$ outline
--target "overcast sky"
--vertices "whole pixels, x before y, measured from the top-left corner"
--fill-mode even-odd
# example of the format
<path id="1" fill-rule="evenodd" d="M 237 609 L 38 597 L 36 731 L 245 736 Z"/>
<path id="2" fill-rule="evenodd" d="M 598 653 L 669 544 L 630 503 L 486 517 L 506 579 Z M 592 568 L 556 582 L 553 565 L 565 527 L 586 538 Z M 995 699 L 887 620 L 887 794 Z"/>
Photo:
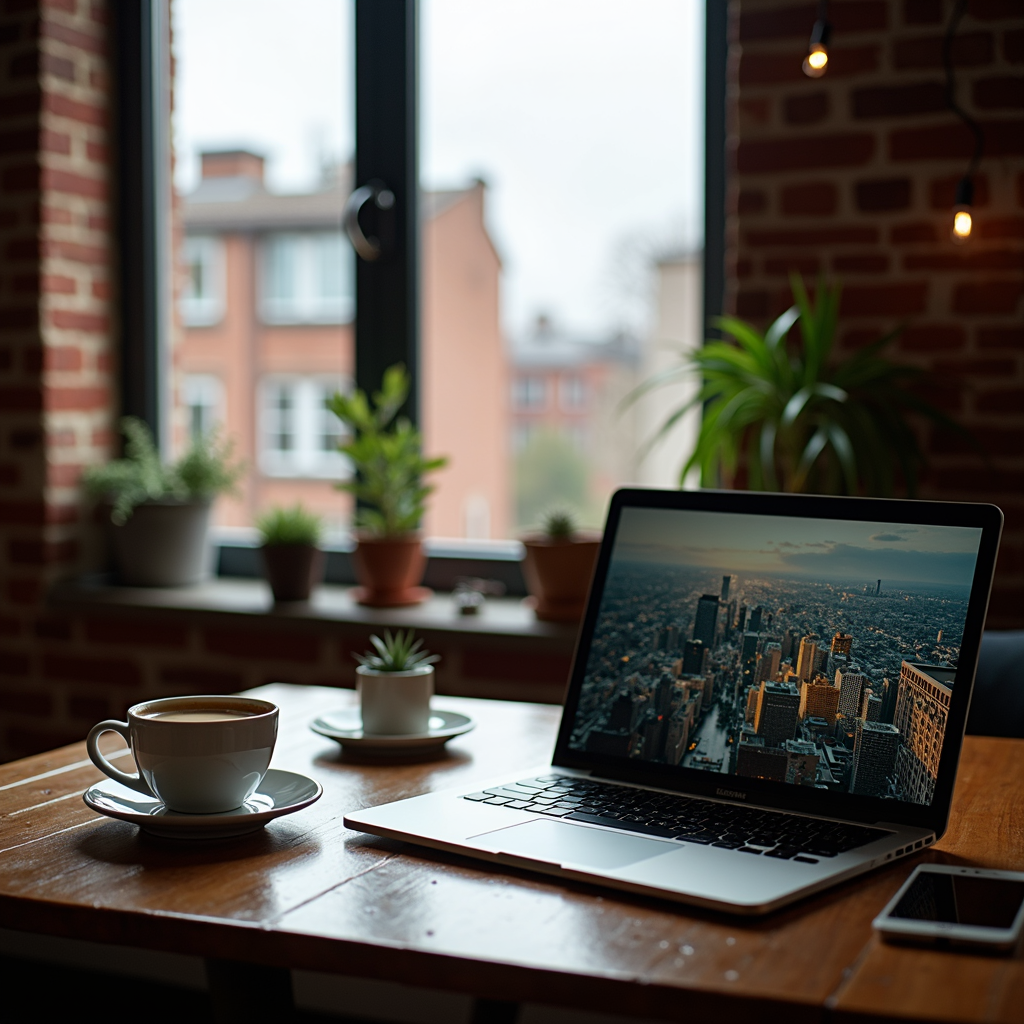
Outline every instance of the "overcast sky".
<path id="1" fill-rule="evenodd" d="M 517 330 L 545 311 L 573 330 L 599 336 L 623 324 L 641 327 L 647 310 L 642 267 L 649 254 L 699 245 L 702 225 L 703 0 L 421 0 L 421 179 L 427 188 L 461 187 L 478 175 L 489 183 L 489 225 L 504 262 L 503 315 L 507 330 Z M 198 176 L 197 153 L 204 148 L 249 147 L 267 154 L 269 186 L 285 192 L 311 188 L 323 158 L 349 158 L 353 145 L 351 0 L 175 0 L 177 182 L 183 192 L 193 188 Z"/>
<path id="2" fill-rule="evenodd" d="M 967 586 L 971 585 L 982 531 L 972 528 L 894 524 L 652 509 L 625 509 L 616 539 L 616 557 L 624 560 L 707 567 L 740 574 L 758 573 L 785 574 L 822 580 L 899 580 Z"/>

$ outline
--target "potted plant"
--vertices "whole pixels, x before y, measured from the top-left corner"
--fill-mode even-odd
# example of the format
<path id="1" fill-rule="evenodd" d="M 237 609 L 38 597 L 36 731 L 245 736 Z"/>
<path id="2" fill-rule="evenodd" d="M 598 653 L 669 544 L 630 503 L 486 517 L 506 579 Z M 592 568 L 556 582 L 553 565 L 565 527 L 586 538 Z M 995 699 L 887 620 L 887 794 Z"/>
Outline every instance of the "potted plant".
<path id="1" fill-rule="evenodd" d="M 162 463 L 147 425 L 135 417 L 125 417 L 120 424 L 127 441 L 124 458 L 116 459 L 102 466 L 88 468 L 83 474 L 83 484 L 88 494 L 109 503 L 113 552 L 121 584 L 133 586 L 179 586 L 197 583 L 209 575 L 211 558 L 207 541 L 212 500 L 219 494 L 232 490 L 245 467 L 232 459 L 232 442 L 222 440 L 216 432 L 194 439 L 182 457 L 172 464 Z"/>
<path id="2" fill-rule="evenodd" d="M 374 606 L 395 606 L 417 604 L 431 593 L 419 585 L 426 562 L 419 533 L 425 509 L 425 500 L 434 488 L 424 482 L 425 475 L 446 465 L 446 457 L 427 458 L 423 455 L 421 432 L 399 413 L 409 393 L 410 382 L 404 367 L 398 363 L 385 371 L 380 391 L 370 400 L 362 389 L 350 395 L 335 393 L 328 406 L 343 423 L 349 436 L 338 447 L 351 460 L 353 476 L 336 487 L 353 495 L 357 502 L 354 521 L 357 546 L 353 556 L 357 578 L 362 586 L 355 596 L 359 603 Z"/>
<path id="3" fill-rule="evenodd" d="M 627 403 L 654 389 L 694 375 L 704 383 L 695 397 L 671 413 L 651 443 L 667 433 L 690 407 L 703 406 L 703 417 L 697 441 L 680 472 L 680 484 L 692 467 L 700 467 L 705 486 L 746 486 L 754 490 L 888 496 L 895 493 L 900 479 L 911 497 L 915 494 L 919 472 L 927 463 L 908 417 L 915 413 L 974 442 L 969 433 L 911 389 L 922 377 L 921 369 L 890 360 L 882 353 L 903 331 L 900 326 L 874 342 L 843 357 L 834 351 L 841 288 L 820 278 L 813 303 L 798 274 L 789 276 L 795 303 L 763 332 L 735 317 L 720 317 L 714 322 L 731 340 L 709 340 L 701 349 L 684 354 L 680 364 L 648 380 L 627 397 Z M 791 329 L 798 324 L 800 339 L 790 337 Z"/>
<path id="4" fill-rule="evenodd" d="M 564 511 L 553 511 L 546 516 L 541 531 L 523 537 L 525 553 L 523 571 L 537 618 L 545 621 L 564 622 L 577 622 L 582 618 L 600 544 L 599 534 L 579 530 L 572 515 Z"/>
<path id="5" fill-rule="evenodd" d="M 385 631 L 383 639 L 375 634 L 369 638 L 375 650 L 354 656 L 359 663 L 357 667 L 357 684 L 364 732 L 377 735 L 419 735 L 429 732 L 430 702 L 434 689 L 434 665 L 440 657 L 423 650 L 423 640 L 414 639 L 414 630 Z"/>
<path id="6" fill-rule="evenodd" d="M 258 517 L 256 524 L 262 540 L 261 552 L 268 581 L 276 603 L 308 600 L 312 590 L 323 577 L 324 553 L 319 547 L 323 526 L 321 518 L 305 509 L 299 502 L 292 507 L 273 507 Z"/>

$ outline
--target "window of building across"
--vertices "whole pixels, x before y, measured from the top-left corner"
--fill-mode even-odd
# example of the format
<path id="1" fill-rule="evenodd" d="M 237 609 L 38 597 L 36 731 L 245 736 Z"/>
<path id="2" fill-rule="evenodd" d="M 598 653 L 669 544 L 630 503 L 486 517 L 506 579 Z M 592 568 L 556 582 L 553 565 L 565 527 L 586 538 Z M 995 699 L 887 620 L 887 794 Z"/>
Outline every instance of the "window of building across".
<path id="1" fill-rule="evenodd" d="M 182 259 L 184 278 L 179 306 L 183 323 L 190 327 L 201 327 L 214 325 L 220 321 L 224 311 L 223 246 L 220 238 L 206 235 L 195 235 L 185 237 L 182 248 Z"/>
<path id="2" fill-rule="evenodd" d="M 267 378 L 262 382 L 260 470 L 267 476 L 345 479 L 349 474 L 348 460 L 339 452 L 337 447 L 342 435 L 339 422 L 326 406 L 330 398 L 342 382 L 327 379 L 288 376 Z"/>
<path id="3" fill-rule="evenodd" d="M 340 231 L 327 232 L 281 233 L 268 234 L 264 239 L 261 306 L 264 322 L 271 324 L 312 324 L 346 323 L 352 319 L 354 311 L 354 257 L 351 247 Z"/>
<path id="4" fill-rule="evenodd" d="M 195 439 L 208 435 L 221 426 L 225 418 L 223 385 L 219 377 L 209 374 L 186 374 L 182 381 L 182 399 L 187 409 L 189 437 Z"/>

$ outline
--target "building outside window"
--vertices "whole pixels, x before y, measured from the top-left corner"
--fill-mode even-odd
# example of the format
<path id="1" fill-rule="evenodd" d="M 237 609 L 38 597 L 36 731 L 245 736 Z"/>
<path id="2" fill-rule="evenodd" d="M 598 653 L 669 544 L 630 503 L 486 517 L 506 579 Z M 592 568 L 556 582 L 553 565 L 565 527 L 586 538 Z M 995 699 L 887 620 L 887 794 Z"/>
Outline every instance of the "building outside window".
<path id="1" fill-rule="evenodd" d="M 339 421 L 326 407 L 331 395 L 337 390 L 340 382 L 316 378 L 288 376 L 267 378 L 261 384 L 261 426 L 260 469 L 269 476 L 310 478 L 325 477 L 335 480 L 346 478 L 349 472 L 347 459 L 336 449 L 342 435 Z"/>
<path id="2" fill-rule="evenodd" d="M 283 233 L 266 235 L 263 247 L 261 310 L 264 321 L 271 324 L 344 323 L 352 319 L 354 311 L 354 257 L 351 247 L 340 231 L 330 232 Z"/>
<path id="3" fill-rule="evenodd" d="M 542 410 L 547 406 L 548 398 L 548 382 L 544 377 L 529 375 L 514 378 L 513 387 L 513 404 L 515 409 L 521 411 L 533 410 L 532 411 Z"/>
<path id="4" fill-rule="evenodd" d="M 587 391 L 585 381 L 578 375 L 572 374 L 562 376 L 559 382 L 559 397 L 560 405 L 563 411 L 572 412 L 585 410 L 587 403 Z"/>
<path id="5" fill-rule="evenodd" d="M 218 377 L 208 374 L 188 374 L 182 380 L 182 399 L 188 412 L 188 430 L 190 438 L 194 440 L 209 434 L 223 424 L 225 415 L 224 406 L 224 391 L 222 383 Z"/>
<path id="6" fill-rule="evenodd" d="M 203 235 L 192 235 L 183 240 L 182 261 L 185 273 L 180 302 L 180 309 L 183 322 L 187 327 L 200 327 L 214 325 L 220 321 L 224 311 L 224 259 L 222 242 L 218 237 Z"/>

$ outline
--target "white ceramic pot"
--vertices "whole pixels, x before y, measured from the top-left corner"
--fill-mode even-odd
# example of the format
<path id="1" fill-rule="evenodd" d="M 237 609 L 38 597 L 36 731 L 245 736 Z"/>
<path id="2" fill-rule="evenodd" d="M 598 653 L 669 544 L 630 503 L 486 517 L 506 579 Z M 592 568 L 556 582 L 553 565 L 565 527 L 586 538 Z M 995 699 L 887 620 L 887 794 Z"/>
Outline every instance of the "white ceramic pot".
<path id="1" fill-rule="evenodd" d="M 178 501 L 168 499 L 159 501 L 148 501 L 136 506 L 126 523 L 120 526 L 111 525 L 111 533 L 119 581 L 126 586 L 158 587 L 192 585 L 210 577 L 212 560 L 208 536 L 211 505 L 209 501 Z"/>
<path id="2" fill-rule="evenodd" d="M 390 673 L 378 672 L 360 665 L 357 669 L 357 690 L 359 694 L 363 728 L 366 734 L 394 736 L 426 734 L 429 730 L 430 704 L 434 689 L 434 669 L 432 665 L 423 666 L 406 672 Z"/>

